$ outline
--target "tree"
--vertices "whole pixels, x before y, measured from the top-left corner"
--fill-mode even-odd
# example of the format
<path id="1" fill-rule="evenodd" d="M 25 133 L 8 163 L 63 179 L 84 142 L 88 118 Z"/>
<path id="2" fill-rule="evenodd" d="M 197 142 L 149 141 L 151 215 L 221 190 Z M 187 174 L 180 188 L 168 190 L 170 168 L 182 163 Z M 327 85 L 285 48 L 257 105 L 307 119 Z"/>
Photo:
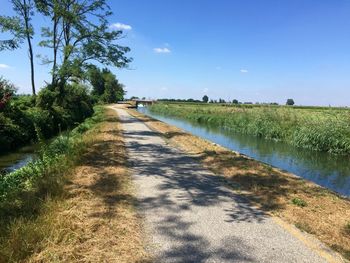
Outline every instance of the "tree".
<path id="1" fill-rule="evenodd" d="M 104 95 L 103 93 L 102 100 L 106 103 L 115 103 L 124 99 L 125 92 L 124 90 L 124 86 L 120 83 L 118 81 L 113 74 L 108 74 L 106 77 L 105 90 Z"/>
<path id="2" fill-rule="evenodd" d="M 18 48 L 20 43 L 25 39 L 27 40 L 31 71 L 31 77 L 32 91 L 33 95 L 36 95 L 35 85 L 34 62 L 34 54 L 32 44 L 32 39 L 34 34 L 34 30 L 31 21 L 32 17 L 34 14 L 34 5 L 32 0 L 11 0 L 13 8 L 17 15 L 16 17 L 0 16 L 0 26 L 1 32 L 8 32 L 12 35 L 12 39 L 2 40 L 0 43 L 0 50 L 6 49 L 10 50 Z"/>
<path id="3" fill-rule="evenodd" d="M 292 99 L 287 99 L 286 105 L 290 105 L 291 106 L 295 104 L 294 100 Z"/>
<path id="4" fill-rule="evenodd" d="M 202 99 L 203 102 L 208 103 L 209 99 L 210 98 L 206 95 L 204 95 Z"/>
<path id="5" fill-rule="evenodd" d="M 53 50 L 53 58 L 43 60 L 47 63 L 52 63 L 52 87 L 58 86 L 60 93 L 61 93 L 66 82 L 73 78 L 81 78 L 84 68 L 90 60 L 99 62 L 106 65 L 112 65 L 118 67 L 126 67 L 132 60 L 124 55 L 131 50 L 127 47 L 116 44 L 116 41 L 122 37 L 122 31 L 110 30 L 107 18 L 112 14 L 105 0 L 37 0 L 36 3 L 39 11 L 53 22 L 50 28 L 43 28 L 43 35 L 47 38 L 40 44 Z"/>
<path id="6" fill-rule="evenodd" d="M 103 71 L 101 71 L 98 67 L 94 65 L 90 65 L 88 68 L 87 73 L 87 78 L 91 85 L 93 89 L 92 90 L 92 95 L 100 96 L 103 95 L 103 94 L 105 90 L 105 80 L 103 75 L 104 75 Z M 104 72 L 107 73 L 106 69 L 104 69 Z"/>
<path id="7" fill-rule="evenodd" d="M 232 102 L 234 104 L 238 104 L 239 103 L 237 99 L 233 99 Z"/>
<path id="8" fill-rule="evenodd" d="M 97 96 L 97 99 L 107 103 L 113 103 L 118 101 L 123 100 L 125 94 L 124 87 L 117 79 L 115 75 L 107 68 L 101 70 L 94 65 L 90 65 L 87 74 L 87 78 L 90 83 L 92 87 L 92 95 Z"/>

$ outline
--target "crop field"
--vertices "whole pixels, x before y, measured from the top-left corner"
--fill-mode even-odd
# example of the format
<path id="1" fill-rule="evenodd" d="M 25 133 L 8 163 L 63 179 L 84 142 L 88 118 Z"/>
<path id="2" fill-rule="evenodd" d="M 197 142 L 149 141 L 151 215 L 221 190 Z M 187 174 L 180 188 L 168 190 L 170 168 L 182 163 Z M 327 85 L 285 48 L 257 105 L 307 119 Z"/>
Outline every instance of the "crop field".
<path id="1" fill-rule="evenodd" d="M 192 103 L 156 103 L 149 108 L 152 112 L 185 119 L 201 123 L 206 123 L 210 124 L 237 132 L 275 140 L 283 141 L 296 147 L 300 147 L 337 154 L 350 154 L 350 110 L 345 108 L 317 107 L 299 107 L 256 105 L 235 105 Z"/>

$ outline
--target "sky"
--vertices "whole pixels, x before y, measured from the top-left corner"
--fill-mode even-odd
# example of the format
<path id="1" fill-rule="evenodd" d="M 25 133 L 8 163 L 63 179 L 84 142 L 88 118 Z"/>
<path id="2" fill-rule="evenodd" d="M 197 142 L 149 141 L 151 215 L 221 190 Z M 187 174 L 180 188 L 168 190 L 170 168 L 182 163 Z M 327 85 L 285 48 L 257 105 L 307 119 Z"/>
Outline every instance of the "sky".
<path id="1" fill-rule="evenodd" d="M 128 69 L 111 69 L 126 87 L 127 97 L 136 96 L 155 99 L 160 98 L 189 98 L 200 99 L 206 94 L 211 99 L 237 100 L 244 102 L 276 102 L 284 104 L 288 98 L 293 98 L 297 105 L 317 105 L 350 106 L 350 0 L 342 0 L 215 0 L 110 0 L 109 3 L 114 14 L 109 19 L 112 28 L 123 29 L 125 37 L 118 43 L 131 47 L 129 55 L 133 60 Z M 21 50 L 0 52 L 0 74 L 16 84 L 20 93 L 30 93 L 31 89 L 30 84 L 29 63 L 25 44 Z M 49 67 L 41 64 L 40 59 L 36 58 L 37 86 L 43 88 L 45 80 L 49 81 Z M 48 22 L 37 16 L 33 21 L 37 34 L 33 42 L 39 42 L 40 27 Z M 8 0 L 0 0 L 0 13 L 10 15 L 12 11 Z M 35 46 L 35 52 L 44 54 L 48 51 Z"/>

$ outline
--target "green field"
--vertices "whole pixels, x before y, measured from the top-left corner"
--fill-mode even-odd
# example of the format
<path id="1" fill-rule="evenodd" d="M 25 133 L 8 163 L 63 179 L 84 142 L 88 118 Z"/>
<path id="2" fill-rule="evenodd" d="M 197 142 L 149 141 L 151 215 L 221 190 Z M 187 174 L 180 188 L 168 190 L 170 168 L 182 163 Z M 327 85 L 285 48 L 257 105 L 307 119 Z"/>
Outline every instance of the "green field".
<path id="1" fill-rule="evenodd" d="M 201 123 L 207 123 L 237 132 L 253 135 L 260 137 L 282 141 L 295 146 L 300 147 L 337 154 L 350 154 L 350 110 L 345 108 L 317 107 L 299 107 L 256 105 L 234 105 L 193 103 L 156 103 L 150 107 L 151 112 L 182 118 Z"/>

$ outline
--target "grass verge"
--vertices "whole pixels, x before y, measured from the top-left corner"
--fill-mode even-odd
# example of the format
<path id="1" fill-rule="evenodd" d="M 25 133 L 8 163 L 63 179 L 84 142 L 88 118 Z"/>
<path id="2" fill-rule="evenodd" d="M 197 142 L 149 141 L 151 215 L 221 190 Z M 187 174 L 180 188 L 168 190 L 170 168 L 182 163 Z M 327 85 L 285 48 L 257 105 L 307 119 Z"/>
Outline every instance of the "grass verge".
<path id="1" fill-rule="evenodd" d="M 0 262 L 148 262 L 149 258 L 143 247 L 142 228 L 140 221 L 134 209 L 135 202 L 130 180 L 126 165 L 126 155 L 122 137 L 120 133 L 116 113 L 111 110 L 99 107 L 96 114 L 79 126 L 70 134 L 54 142 L 43 153 L 42 157 L 39 161 L 24 168 L 6 178 L 2 178 L 1 206 L 0 229 Z"/>
<path id="2" fill-rule="evenodd" d="M 280 170 L 259 162 L 243 155 L 237 153 L 185 132 L 175 127 L 153 119 L 148 117 L 133 110 L 128 111 L 133 115 L 142 120 L 152 129 L 163 135 L 169 142 L 187 152 L 191 153 L 197 158 L 209 169 L 219 175 L 223 175 L 229 183 L 236 191 L 250 199 L 256 205 L 271 215 L 276 216 L 306 232 L 312 234 L 330 247 L 339 252 L 346 258 L 350 260 L 350 235 L 346 230 L 348 227 L 350 215 L 350 203 L 349 199 L 343 198 L 332 192 L 320 187 L 315 184 L 289 173 Z"/>

